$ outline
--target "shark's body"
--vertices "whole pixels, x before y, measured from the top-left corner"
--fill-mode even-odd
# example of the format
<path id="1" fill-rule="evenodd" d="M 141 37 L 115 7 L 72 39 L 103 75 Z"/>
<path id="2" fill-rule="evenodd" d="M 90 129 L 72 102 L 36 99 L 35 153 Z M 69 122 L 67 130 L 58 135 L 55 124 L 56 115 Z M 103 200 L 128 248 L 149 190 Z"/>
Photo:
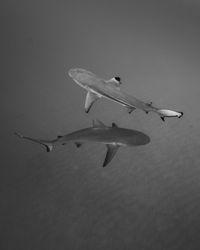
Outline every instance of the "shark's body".
<path id="1" fill-rule="evenodd" d="M 157 113 L 164 122 L 164 117 L 179 117 L 183 116 L 183 112 L 179 112 L 166 109 L 160 109 L 152 105 L 152 103 L 146 103 L 122 91 L 119 86 L 120 86 L 121 82 L 119 77 L 115 77 L 109 80 L 107 80 L 100 78 L 91 72 L 83 69 L 78 68 L 69 70 L 69 75 L 77 84 L 83 88 L 88 92 L 86 98 L 85 107 L 85 111 L 88 113 L 94 102 L 98 99 L 102 97 L 106 98 L 127 107 L 129 113 L 130 113 L 137 108 L 146 112 L 146 113 L 153 112 Z"/>
<path id="2" fill-rule="evenodd" d="M 52 140 L 35 139 L 33 138 L 24 136 L 18 133 L 14 133 L 21 138 L 33 141 L 42 145 L 46 147 L 47 152 L 52 151 L 53 147 L 60 145 L 64 145 L 70 142 L 75 143 L 77 147 L 80 147 L 83 143 L 88 142 L 97 142 L 102 143 L 107 145 L 107 152 L 105 160 L 103 166 L 105 167 L 112 159 L 120 146 L 137 146 L 144 145 L 150 142 L 150 138 L 143 133 L 139 131 L 122 128 L 117 127 L 113 122 L 112 127 L 105 126 L 101 121 L 94 122 L 92 127 L 76 131 L 72 133 L 62 136 L 58 136 L 56 139 Z"/>

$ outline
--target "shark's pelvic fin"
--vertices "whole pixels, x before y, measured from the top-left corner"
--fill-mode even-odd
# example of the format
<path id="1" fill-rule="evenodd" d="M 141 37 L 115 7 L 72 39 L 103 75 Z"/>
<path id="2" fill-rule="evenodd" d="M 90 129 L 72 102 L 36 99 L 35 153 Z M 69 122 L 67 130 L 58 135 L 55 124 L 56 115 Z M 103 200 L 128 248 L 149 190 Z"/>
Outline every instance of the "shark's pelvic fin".
<path id="1" fill-rule="evenodd" d="M 130 115 L 136 108 L 132 107 L 127 107 L 127 110 Z"/>
<path id="2" fill-rule="evenodd" d="M 165 118 L 163 116 L 159 117 L 161 118 L 163 122 L 165 122 Z"/>
<path id="3" fill-rule="evenodd" d="M 104 123 L 97 119 L 95 120 L 93 120 L 92 123 L 93 127 L 96 128 L 103 128 L 107 127 Z"/>
<path id="4" fill-rule="evenodd" d="M 24 139 L 29 140 L 42 145 L 45 146 L 47 152 L 48 152 L 52 151 L 53 147 L 53 144 L 50 142 L 37 139 L 36 139 L 22 135 L 22 134 L 15 132 L 14 134 L 18 136 L 20 138 Z"/>
<path id="5" fill-rule="evenodd" d="M 78 142 L 75 142 L 76 147 L 78 148 L 82 146 L 82 143 Z"/>
<path id="6" fill-rule="evenodd" d="M 103 166 L 104 167 L 112 160 L 116 153 L 119 147 L 119 145 L 115 144 L 107 144 L 107 151 L 106 156 L 104 161 Z"/>
<path id="7" fill-rule="evenodd" d="M 85 105 L 85 111 L 87 114 L 90 110 L 94 102 L 98 99 L 100 98 L 96 95 L 96 94 L 89 91 L 88 92 L 86 96 Z"/>
<path id="8" fill-rule="evenodd" d="M 152 106 L 153 102 L 151 101 L 152 102 L 147 102 L 146 105 L 150 107 Z"/>

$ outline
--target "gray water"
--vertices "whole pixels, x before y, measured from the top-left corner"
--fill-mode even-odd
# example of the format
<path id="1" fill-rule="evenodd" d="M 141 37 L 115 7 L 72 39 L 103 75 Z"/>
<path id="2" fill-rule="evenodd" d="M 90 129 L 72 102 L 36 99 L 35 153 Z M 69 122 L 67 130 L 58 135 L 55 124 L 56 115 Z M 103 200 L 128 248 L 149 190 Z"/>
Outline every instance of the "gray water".
<path id="1" fill-rule="evenodd" d="M 1 1 L 0 7 L 1 25 L 1 86 L 0 93 L 1 134 L 0 215 L 1 249 L 71 249 L 114 249 L 191 250 L 200 248 L 199 234 L 200 230 L 200 114 L 199 110 L 200 98 L 199 68 L 200 62 L 199 46 L 200 42 L 200 6 L 198 1 L 156 1 L 62 1 L 11 1 Z M 60 134 L 65 134 L 90 126 L 93 118 L 98 118 L 108 125 L 114 122 L 122 127 L 139 130 L 151 137 L 150 144 L 140 147 L 120 148 L 112 162 L 105 169 L 101 168 L 106 151 L 105 146 L 96 143 L 86 144 L 77 149 L 72 143 L 48 154 L 41 146 L 19 139 L 13 135 L 14 130 L 30 136 L 50 139 Z M 117 75 L 121 76 L 123 90 L 145 101 L 151 101 L 158 107 L 183 111 L 184 115 L 181 119 L 171 118 L 164 123 L 154 114 L 147 115 L 143 112 L 138 110 L 129 115 L 124 107 L 104 99 L 99 100 L 92 108 L 89 114 L 84 114 L 85 91 L 75 84 L 67 74 L 68 70 L 75 67 L 85 68 L 106 79 Z"/>

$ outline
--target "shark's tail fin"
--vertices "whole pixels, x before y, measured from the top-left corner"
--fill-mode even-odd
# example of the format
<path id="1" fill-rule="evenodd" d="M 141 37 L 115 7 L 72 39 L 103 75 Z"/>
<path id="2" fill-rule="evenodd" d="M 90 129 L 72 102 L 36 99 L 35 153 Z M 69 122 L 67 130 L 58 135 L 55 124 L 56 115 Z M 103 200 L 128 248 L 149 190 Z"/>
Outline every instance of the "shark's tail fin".
<path id="1" fill-rule="evenodd" d="M 22 135 L 22 134 L 15 132 L 14 134 L 18 136 L 20 138 L 29 140 L 42 145 L 45 146 L 47 152 L 49 152 L 53 150 L 53 144 L 52 142 L 38 139 L 36 139 Z"/>

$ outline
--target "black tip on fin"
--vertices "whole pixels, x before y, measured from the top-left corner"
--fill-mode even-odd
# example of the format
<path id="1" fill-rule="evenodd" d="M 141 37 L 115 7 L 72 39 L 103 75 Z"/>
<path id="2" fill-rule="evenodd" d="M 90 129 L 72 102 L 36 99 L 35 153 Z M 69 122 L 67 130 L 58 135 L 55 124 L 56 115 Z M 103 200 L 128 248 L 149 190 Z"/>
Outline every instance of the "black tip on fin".
<path id="1" fill-rule="evenodd" d="M 164 122 L 165 122 L 165 118 L 161 116 L 161 120 Z"/>
<path id="2" fill-rule="evenodd" d="M 184 114 L 185 113 L 181 112 L 180 111 L 181 115 L 179 118 L 181 118 Z"/>
<path id="3" fill-rule="evenodd" d="M 48 152 L 50 152 L 51 151 L 49 147 L 46 145 L 45 145 L 47 153 Z"/>
<path id="4" fill-rule="evenodd" d="M 42 144 L 45 146 L 46 150 L 46 152 L 51 152 L 53 148 L 53 145 L 51 144 Z"/>

